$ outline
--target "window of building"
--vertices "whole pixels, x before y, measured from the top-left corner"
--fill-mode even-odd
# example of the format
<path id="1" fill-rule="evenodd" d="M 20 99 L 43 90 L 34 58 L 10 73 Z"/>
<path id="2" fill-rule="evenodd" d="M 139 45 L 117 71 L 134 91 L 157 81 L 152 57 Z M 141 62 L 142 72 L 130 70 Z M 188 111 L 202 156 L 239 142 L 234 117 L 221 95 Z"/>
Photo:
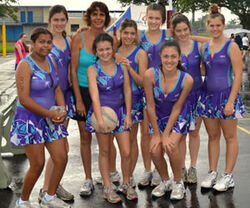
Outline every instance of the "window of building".
<path id="1" fill-rule="evenodd" d="M 79 28 L 79 24 L 71 24 L 71 32 L 76 32 Z"/>
<path id="2" fill-rule="evenodd" d="M 28 23 L 33 23 L 33 11 L 28 11 Z"/>
<path id="3" fill-rule="evenodd" d="M 22 23 L 26 22 L 26 15 L 25 11 L 21 11 L 20 14 L 20 20 Z"/>

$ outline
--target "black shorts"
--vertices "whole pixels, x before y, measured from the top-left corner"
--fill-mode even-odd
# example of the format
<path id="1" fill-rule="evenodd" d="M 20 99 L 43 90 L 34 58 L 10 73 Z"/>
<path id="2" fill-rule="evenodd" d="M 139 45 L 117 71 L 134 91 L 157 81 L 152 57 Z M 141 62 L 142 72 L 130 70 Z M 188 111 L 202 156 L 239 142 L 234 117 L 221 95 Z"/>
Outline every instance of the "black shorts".
<path id="1" fill-rule="evenodd" d="M 243 46 L 243 50 L 248 50 L 248 46 Z"/>
<path id="2" fill-rule="evenodd" d="M 89 88 L 87 87 L 81 87 L 80 85 L 80 91 L 83 101 L 86 111 L 86 115 L 87 117 L 88 111 L 89 109 L 92 103 L 92 102 L 89 92 Z M 86 117 L 79 115 L 77 112 L 76 114 L 73 118 L 74 120 L 81 121 L 86 121 Z"/>

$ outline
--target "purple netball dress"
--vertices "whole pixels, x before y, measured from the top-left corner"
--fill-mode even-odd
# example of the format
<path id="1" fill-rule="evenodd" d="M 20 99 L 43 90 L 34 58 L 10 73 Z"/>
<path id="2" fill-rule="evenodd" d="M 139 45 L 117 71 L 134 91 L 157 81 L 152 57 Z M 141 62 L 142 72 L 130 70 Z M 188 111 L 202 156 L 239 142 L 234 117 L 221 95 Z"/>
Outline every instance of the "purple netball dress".
<path id="1" fill-rule="evenodd" d="M 200 98 L 202 91 L 202 87 L 203 83 L 201 75 L 200 65 L 201 61 L 201 56 L 199 44 L 197 41 L 192 41 L 192 48 L 191 50 L 187 56 L 184 54 L 181 55 L 181 63 L 186 72 L 188 72 L 192 77 L 194 81 L 194 83 L 191 91 L 187 99 L 190 103 L 192 106 L 193 110 L 193 114 L 196 118 L 197 117 L 201 116 L 201 112 L 198 112 L 197 105 L 198 101 Z"/>
<path id="2" fill-rule="evenodd" d="M 57 65 L 59 80 L 60 85 L 64 95 L 64 97 L 66 104 L 67 118 L 72 118 L 76 113 L 76 109 L 75 107 L 73 93 L 70 87 L 68 79 L 68 69 L 71 57 L 70 47 L 68 42 L 67 38 L 64 38 L 65 44 L 65 49 L 63 49 L 63 50 L 59 48 L 54 44 L 50 53 L 50 56 L 56 61 Z"/>
<path id="3" fill-rule="evenodd" d="M 211 53 L 209 47 L 209 42 L 205 43 L 204 47 L 203 56 L 204 63 L 206 71 L 205 79 L 204 92 L 201 98 L 199 105 L 200 110 L 202 111 L 202 115 L 207 118 L 211 118 L 213 119 L 217 118 L 222 119 L 231 119 L 242 118 L 242 116 L 245 111 L 240 95 L 238 94 L 234 102 L 234 113 L 230 116 L 224 116 L 224 110 L 225 104 L 226 104 L 230 94 L 233 80 L 232 66 L 229 54 L 230 46 L 232 42 L 231 40 L 227 40 L 221 48 L 220 50 L 215 53 L 213 57 L 211 57 Z"/>
<path id="4" fill-rule="evenodd" d="M 66 129 L 63 124 L 59 124 L 53 123 L 55 128 L 51 129 L 48 124 L 45 117 L 34 113 L 30 111 L 21 105 L 19 101 L 17 101 L 16 111 L 13 119 L 11 128 L 10 135 L 11 144 L 18 146 L 22 146 L 30 144 L 38 144 L 46 142 L 50 142 L 54 140 L 66 137 L 68 134 Z M 40 68 L 30 56 L 29 56 L 24 59 L 30 66 L 32 73 L 30 83 L 30 97 L 43 107 L 49 109 L 56 104 L 55 95 L 55 89 L 58 84 L 58 79 L 52 59 L 48 56 L 49 67 L 50 65 L 50 71 L 49 73 Z"/>
<path id="5" fill-rule="evenodd" d="M 141 122 L 143 119 L 143 111 L 145 104 L 144 105 L 143 94 L 143 89 L 139 86 L 136 83 L 133 78 L 129 74 L 130 78 L 130 82 L 132 90 L 132 108 L 131 110 L 132 124 L 135 124 Z M 133 69 L 135 72 L 139 74 L 139 66 L 137 62 L 137 57 L 141 49 L 140 47 L 135 47 L 126 58 L 130 61 L 130 65 Z M 118 51 L 119 53 L 119 48 Z"/>
<path id="6" fill-rule="evenodd" d="M 157 118 L 157 123 L 161 134 L 162 133 L 163 133 L 165 129 L 173 107 L 175 103 L 178 99 L 182 91 L 183 86 L 187 73 L 179 70 L 178 73 L 178 77 L 174 86 L 169 92 L 166 96 L 162 88 L 161 79 L 162 74 L 160 68 L 153 68 L 154 73 L 154 77 L 155 83 L 153 87 L 153 90 L 155 105 L 156 114 Z M 177 133 L 186 134 L 190 131 L 195 129 L 195 121 L 192 114 L 192 107 L 189 102 L 190 101 L 186 100 L 176 122 L 171 131 Z M 151 134 L 153 134 L 153 129 L 150 123 L 149 132 Z"/>
<path id="7" fill-rule="evenodd" d="M 166 30 L 161 30 L 161 36 L 158 42 L 156 43 L 151 43 L 147 36 L 147 32 L 146 30 L 142 30 L 140 33 L 140 46 L 147 52 L 148 56 L 148 68 L 155 67 L 159 67 L 161 63 L 160 54 L 160 50 L 161 46 L 165 40 L 166 36 L 167 38 Z"/>
<path id="8" fill-rule="evenodd" d="M 121 65 L 119 65 L 115 64 L 115 70 L 114 74 L 110 76 L 110 75 L 106 74 L 101 65 L 99 61 L 97 61 L 93 66 L 96 72 L 97 76 L 96 78 L 97 82 L 98 89 L 100 101 L 101 106 L 106 106 L 111 108 L 116 112 L 118 119 L 118 123 L 116 127 L 111 133 L 116 133 L 126 131 L 130 130 L 129 129 L 125 129 L 124 124 L 125 119 L 126 115 L 126 110 L 124 94 L 123 90 L 124 78 L 124 73 Z M 93 112 L 93 107 L 91 106 L 88 112 L 87 119 L 85 126 L 85 130 L 88 132 L 95 132 L 95 129 L 92 127 L 91 122 L 91 116 Z"/>

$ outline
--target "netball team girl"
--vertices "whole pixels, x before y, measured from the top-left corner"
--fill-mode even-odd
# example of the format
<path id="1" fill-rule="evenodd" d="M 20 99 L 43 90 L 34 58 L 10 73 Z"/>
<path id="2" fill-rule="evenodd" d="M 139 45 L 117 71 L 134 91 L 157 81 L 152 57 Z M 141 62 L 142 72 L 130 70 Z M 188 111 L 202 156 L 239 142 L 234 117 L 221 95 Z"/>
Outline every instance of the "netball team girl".
<path id="1" fill-rule="evenodd" d="M 138 45 L 136 35 L 137 37 L 137 25 L 135 21 L 129 19 L 125 19 L 121 24 L 120 35 L 120 46 L 117 53 L 120 58 L 121 62 L 122 63 L 128 66 L 128 69 L 132 91 L 132 127 L 130 133 L 130 138 L 131 160 L 131 169 L 130 173 L 131 179 L 131 183 L 134 187 L 135 183 L 133 177 L 133 173 L 137 162 L 138 156 L 138 149 L 137 138 L 138 124 L 143 121 L 143 112 L 144 106 L 142 86 L 143 88 L 143 75 L 147 68 L 147 55 L 145 51 L 141 49 Z"/>
<path id="2" fill-rule="evenodd" d="M 224 15 L 220 13 L 217 5 L 212 5 L 207 20 L 207 27 L 212 37 L 211 41 L 205 43 L 203 51 L 203 58 L 206 72 L 205 77 L 205 92 L 202 97 L 200 106 L 204 119 L 205 126 L 209 137 L 208 145 L 209 165 L 209 171 L 207 176 L 201 183 L 201 187 L 208 188 L 212 188 L 212 187 L 218 191 L 225 191 L 229 188 L 234 186 L 232 171 L 233 171 L 237 159 L 238 151 L 237 128 L 238 118 L 241 118 L 244 111 L 244 107 L 241 99 L 238 93 L 240 88 L 242 77 L 242 62 L 240 50 L 236 43 L 228 39 L 222 34 L 225 27 L 225 20 Z M 226 162 L 224 171 L 219 180 L 216 181 L 217 177 L 217 167 L 220 151 L 220 140 L 221 132 L 222 130 L 226 143 Z"/>
<path id="3" fill-rule="evenodd" d="M 65 99 L 67 115 L 64 123 L 67 129 L 69 119 L 74 116 L 76 110 L 75 110 L 73 94 L 68 80 L 69 71 L 69 65 L 71 56 L 70 49 L 70 45 L 71 41 L 69 37 L 66 37 L 65 30 L 68 20 L 68 15 L 65 7 L 61 5 L 56 5 L 50 8 L 49 14 L 49 18 L 50 30 L 53 35 L 52 49 L 49 55 L 56 61 L 57 65 L 60 86 L 62 90 Z M 50 181 L 53 168 L 53 162 L 51 158 L 49 158 L 46 168 L 44 184 L 42 189 L 39 195 L 39 202 L 42 198 L 43 194 L 48 188 L 49 181 Z M 75 197 L 67 191 L 60 185 L 59 185 L 56 193 L 57 197 L 65 201 L 70 201 Z M 65 141 L 65 145 L 68 153 L 69 149 L 67 139 Z"/>
<path id="4" fill-rule="evenodd" d="M 99 130 L 96 134 L 99 148 L 99 167 L 104 185 L 103 197 L 111 203 L 116 203 L 121 201 L 120 195 L 117 195 L 111 184 L 109 172 L 110 171 L 109 164 L 110 164 L 109 157 L 113 135 L 117 140 L 121 156 L 121 166 L 123 178 L 122 186 L 121 187 L 123 192 L 128 200 L 132 200 L 137 199 L 137 194 L 129 182 L 131 166 L 130 149 L 129 129 L 132 123 L 131 118 L 131 90 L 128 73 L 129 67 L 125 64 L 116 64 L 113 55 L 113 40 L 111 36 L 105 33 L 103 34 L 99 34 L 95 39 L 93 45 L 93 51 L 98 55 L 98 61 L 88 68 L 88 74 L 89 88 L 92 101 L 92 105 L 89 110 L 85 128 L 87 132 L 95 132 L 95 130 L 91 124 L 91 116 L 93 112 L 98 122 Z M 115 129 L 111 131 L 103 119 L 101 111 L 101 106 L 106 106 L 111 108 L 116 112 L 118 119 L 118 123 Z"/>
<path id="5" fill-rule="evenodd" d="M 160 4 L 153 4 L 148 6 L 146 11 L 146 15 L 148 28 L 147 30 L 140 31 L 140 46 L 147 52 L 148 58 L 148 68 L 153 67 L 159 67 L 161 60 L 159 55 L 161 46 L 167 36 L 167 31 L 160 29 L 161 25 L 166 22 L 166 13 L 165 6 Z M 158 173 L 155 168 L 153 173 L 153 177 L 152 177 L 151 166 L 151 161 L 149 148 L 150 138 L 148 134 L 148 118 L 146 112 L 144 114 L 144 120 L 141 127 L 141 146 L 142 154 L 145 170 L 138 184 L 144 186 L 149 184 L 151 179 L 152 178 L 151 185 L 156 187 L 161 182 L 161 178 L 160 178 Z"/>
<path id="6" fill-rule="evenodd" d="M 157 187 L 152 190 L 152 195 L 156 197 L 161 197 L 168 191 L 172 190 L 170 197 L 171 200 L 179 200 L 183 198 L 185 193 L 185 189 L 183 181 L 181 179 L 181 165 L 182 158 L 179 145 L 189 131 L 194 129 L 194 120 L 192 116 L 192 110 L 189 101 L 185 101 L 191 91 L 193 83 L 193 79 L 188 73 L 181 71 L 182 67 L 180 61 L 181 52 L 179 46 L 176 41 L 169 40 L 164 42 L 160 49 L 161 65 L 158 67 L 150 68 L 145 72 L 144 81 L 144 87 L 146 95 L 147 107 L 147 112 L 149 116 L 151 140 L 150 141 L 150 150 L 153 161 L 160 175 L 163 180 Z M 164 157 L 164 153 L 168 154 L 174 177 L 174 182 L 171 181 L 168 173 L 168 169 L 166 161 Z"/>
<path id="7" fill-rule="evenodd" d="M 193 87 L 187 99 L 189 100 L 193 108 L 193 114 L 195 117 L 196 123 L 195 130 L 189 132 L 189 148 L 191 163 L 188 172 L 185 167 L 186 144 L 186 140 L 182 140 L 181 145 L 183 159 L 182 164 L 182 178 L 184 182 L 195 183 L 197 182 L 197 176 L 196 165 L 200 143 L 199 131 L 201 124 L 202 120 L 201 115 L 197 110 L 197 104 L 202 92 L 201 88 L 203 83 L 201 75 L 201 47 L 199 42 L 191 40 L 191 26 L 189 21 L 187 17 L 180 13 L 176 13 L 172 18 L 172 24 L 171 22 L 173 36 L 178 43 L 181 49 L 182 54 L 181 55 L 181 61 L 182 65 L 186 72 L 188 72 L 192 77 L 194 81 Z"/>
<path id="8" fill-rule="evenodd" d="M 59 84 L 56 70 L 56 63 L 48 56 L 52 47 L 53 36 L 46 28 L 36 28 L 32 31 L 31 38 L 31 44 L 32 50 L 31 54 L 19 63 L 16 73 L 16 77 L 18 100 L 15 113 L 12 124 L 10 135 L 11 144 L 18 146 L 23 146 L 27 157 L 29 161 L 30 166 L 25 176 L 20 199 L 17 200 L 16 205 L 17 208 L 31 207 L 29 200 L 31 192 L 43 169 L 45 161 L 45 148 L 47 149 L 53 162 L 53 168 L 51 172 L 51 180 L 49 180 L 48 188 L 43 196 L 40 207 L 72 207 L 56 197 L 56 191 L 65 169 L 67 161 L 67 152 L 65 144 L 65 138 L 68 134 L 64 125 L 62 124 L 66 115 L 66 110 L 63 114 L 56 110 L 52 111 L 48 110 L 55 105 L 65 107 L 64 97 Z M 48 124 L 46 118 L 51 120 L 52 129 Z"/>

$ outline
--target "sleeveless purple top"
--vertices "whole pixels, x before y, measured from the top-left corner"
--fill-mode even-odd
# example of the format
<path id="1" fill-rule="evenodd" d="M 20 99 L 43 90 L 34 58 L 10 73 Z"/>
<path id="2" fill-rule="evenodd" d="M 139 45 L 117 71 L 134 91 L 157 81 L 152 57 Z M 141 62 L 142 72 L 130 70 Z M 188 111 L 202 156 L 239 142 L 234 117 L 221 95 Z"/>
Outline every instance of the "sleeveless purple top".
<path id="1" fill-rule="evenodd" d="M 230 47 L 232 42 L 231 40 L 227 40 L 221 48 L 220 50 L 215 53 L 213 57 L 211 56 L 211 52 L 209 46 L 209 42 L 205 43 L 204 48 L 203 57 L 204 55 L 204 63 L 206 71 L 205 80 L 205 86 L 208 91 L 212 92 L 216 92 L 224 90 L 232 86 L 233 76 L 232 70 L 232 66 L 229 54 Z"/>
<path id="2" fill-rule="evenodd" d="M 166 36 L 167 38 L 166 30 L 161 30 L 161 36 L 158 42 L 156 43 L 152 43 L 148 38 L 146 32 L 146 30 L 142 30 L 140 34 L 140 46 L 147 52 L 148 56 L 148 68 L 155 67 L 159 67 L 161 63 L 160 54 L 160 50 L 161 46 L 165 40 Z"/>
<path id="3" fill-rule="evenodd" d="M 201 87 L 202 83 L 201 71 L 200 68 L 201 59 L 201 55 L 199 47 L 199 43 L 197 41 L 193 41 L 192 49 L 191 50 L 187 56 L 184 54 L 181 55 L 181 63 L 186 72 L 188 72 L 192 77 L 194 81 L 193 87 L 192 90 L 193 91 Z"/>

